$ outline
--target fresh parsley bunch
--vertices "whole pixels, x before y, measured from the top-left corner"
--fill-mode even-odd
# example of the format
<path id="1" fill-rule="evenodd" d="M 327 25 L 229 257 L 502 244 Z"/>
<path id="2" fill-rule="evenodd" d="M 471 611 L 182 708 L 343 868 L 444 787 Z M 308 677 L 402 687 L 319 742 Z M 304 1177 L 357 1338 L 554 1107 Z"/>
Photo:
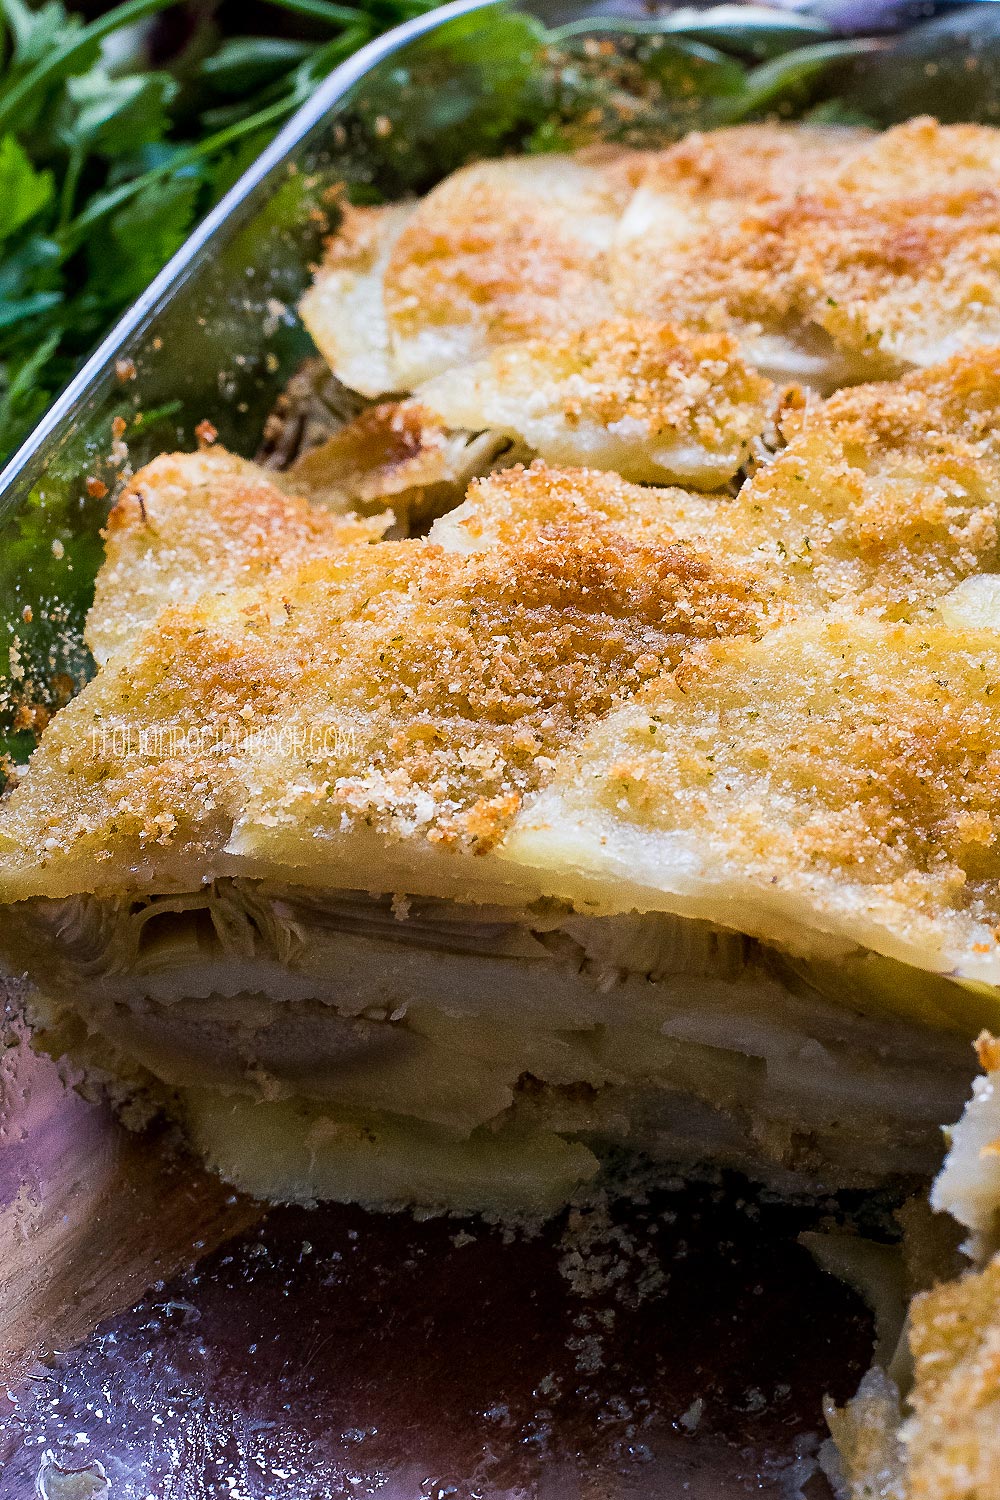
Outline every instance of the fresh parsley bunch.
<path id="1" fill-rule="evenodd" d="M 357 6 L 325 0 L 268 0 L 277 9 L 306 17 L 314 40 L 270 36 L 219 37 L 210 20 L 203 20 L 169 68 L 151 68 L 147 48 L 149 23 L 177 0 L 128 0 L 87 25 L 57 0 L 33 7 L 24 0 L 0 0 L 2 63 L 0 74 L 0 461 L 17 446 L 95 342 L 180 245 L 196 221 L 260 151 L 281 122 L 334 66 L 381 31 L 432 5 L 434 0 L 361 0 Z"/>

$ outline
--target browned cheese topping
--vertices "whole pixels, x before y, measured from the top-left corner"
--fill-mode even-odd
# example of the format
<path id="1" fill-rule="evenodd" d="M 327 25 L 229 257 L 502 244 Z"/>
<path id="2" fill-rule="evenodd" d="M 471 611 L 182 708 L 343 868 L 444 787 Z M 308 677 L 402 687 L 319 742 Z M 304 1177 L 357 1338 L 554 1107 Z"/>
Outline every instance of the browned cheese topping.
<path id="1" fill-rule="evenodd" d="M 1000 640 L 934 628 L 922 632 L 857 623 L 824 626 L 789 626 L 758 641 L 720 643 L 688 657 L 674 677 L 662 679 L 636 706 L 629 732 L 613 745 L 603 796 L 607 804 L 652 827 L 688 826 L 743 846 L 748 860 L 772 868 L 846 871 L 865 884 L 908 883 L 916 901 L 928 879 L 932 903 L 948 889 L 961 904 L 983 899 L 995 907 L 1000 825 Z"/>
<path id="2" fill-rule="evenodd" d="M 511 832 L 504 857 L 543 869 L 560 894 L 573 894 L 572 870 L 582 871 L 611 892 L 622 879 L 643 886 L 644 900 L 742 925 L 764 935 L 816 931 L 931 970 L 997 983 L 1000 971 L 1000 637 L 994 632 L 896 625 L 858 616 L 839 621 L 797 620 L 756 637 L 706 642 L 597 726 L 566 756 Z"/>
<path id="3" fill-rule="evenodd" d="M 836 127 L 780 126 L 766 123 L 695 134 L 651 158 L 619 231 L 613 255 L 613 277 L 617 306 L 652 316 L 679 318 L 693 325 L 718 324 L 721 310 L 738 323 L 779 324 L 794 309 L 796 290 L 790 275 L 792 259 L 786 239 L 790 221 L 819 179 L 857 152 L 867 140 L 864 132 Z"/>
<path id="4" fill-rule="evenodd" d="M 1000 353 L 992 350 L 956 357 L 941 366 L 889 382 L 844 389 L 824 403 L 811 402 L 786 414 L 782 425 L 789 444 L 719 513 L 730 519 L 730 540 L 719 534 L 728 554 L 743 558 L 751 547 L 764 552 L 793 579 L 802 597 L 823 608 L 848 598 L 851 609 L 872 609 L 890 619 L 911 619 L 967 575 L 1000 569 Z"/>
<path id="5" fill-rule="evenodd" d="M 550 336 L 597 322 L 612 311 L 606 260 L 619 218 L 631 192 L 636 168 L 632 157 L 593 161 L 542 156 L 473 166 L 452 175 L 425 197 L 405 226 L 391 254 L 385 276 L 385 303 L 397 366 L 409 386 L 456 363 L 456 353 L 466 358 L 494 345 L 535 336 Z"/>
<path id="6" fill-rule="evenodd" d="M 745 363 L 734 340 L 725 335 L 692 332 L 674 324 L 619 318 L 566 334 L 504 344 L 479 361 L 445 372 L 417 389 L 416 400 L 448 426 L 476 430 L 488 427 L 516 438 L 548 462 L 589 464 L 639 482 L 680 482 L 711 490 L 732 480 L 766 425 L 772 386 Z"/>

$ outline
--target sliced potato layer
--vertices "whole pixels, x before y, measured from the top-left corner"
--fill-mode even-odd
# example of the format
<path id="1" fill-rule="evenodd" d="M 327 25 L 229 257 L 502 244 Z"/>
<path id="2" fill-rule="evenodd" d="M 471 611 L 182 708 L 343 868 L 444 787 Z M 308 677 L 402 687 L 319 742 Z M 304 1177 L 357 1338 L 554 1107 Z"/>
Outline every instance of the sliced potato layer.
<path id="1" fill-rule="evenodd" d="M 725 336 L 690 334 L 673 325 L 622 319 L 552 339 L 534 339 L 501 347 L 479 362 L 448 371 L 420 388 L 416 399 L 447 427 L 477 430 L 488 428 L 515 437 L 549 463 L 587 465 L 616 472 L 631 481 L 655 483 L 687 483 L 710 490 L 729 482 L 749 456 L 752 442 L 763 432 L 770 385 L 743 362 L 733 340 Z"/>
<path id="2" fill-rule="evenodd" d="M 963 350 L 1000 343 L 1000 133 L 988 127 L 946 126 L 921 118 L 867 140 L 855 132 L 784 127 L 746 127 L 689 138 L 654 162 L 623 218 L 613 255 L 616 304 L 624 311 L 685 320 L 693 326 L 727 329 L 738 336 L 748 357 L 776 377 L 795 377 L 824 388 L 935 363 Z"/>
<path id="3" fill-rule="evenodd" d="M 794 623 L 764 636 L 708 645 L 596 728 L 516 821 L 504 846 L 503 856 L 538 869 L 552 893 L 576 900 L 661 907 L 795 945 L 808 929 L 927 969 L 996 984 L 1000 978 L 1000 840 L 1000 643 L 995 635 L 857 621 Z"/>
<path id="4" fill-rule="evenodd" d="M 380 537 L 386 518 L 364 518 L 312 507 L 303 499 L 283 493 L 266 471 L 217 447 L 206 452 L 163 454 L 136 474 L 111 510 L 105 532 L 105 560 L 97 577 L 94 603 L 87 619 L 86 642 L 100 664 L 168 607 L 192 602 L 205 592 L 251 586 L 273 573 L 349 544 Z"/>
<path id="5" fill-rule="evenodd" d="M 464 556 L 421 541 L 343 548 L 255 587 L 167 610 L 53 721 L 26 777 L 2 810 L 0 882 L 6 898 L 80 890 L 201 880 L 216 872 L 223 852 L 315 866 L 322 879 L 349 834 L 423 849 L 488 850 L 504 832 L 525 791 L 539 784 L 567 739 L 682 654 L 691 641 L 758 628 L 769 607 L 754 575 L 681 543 L 582 506 L 551 525 L 526 526 L 511 544 Z"/>

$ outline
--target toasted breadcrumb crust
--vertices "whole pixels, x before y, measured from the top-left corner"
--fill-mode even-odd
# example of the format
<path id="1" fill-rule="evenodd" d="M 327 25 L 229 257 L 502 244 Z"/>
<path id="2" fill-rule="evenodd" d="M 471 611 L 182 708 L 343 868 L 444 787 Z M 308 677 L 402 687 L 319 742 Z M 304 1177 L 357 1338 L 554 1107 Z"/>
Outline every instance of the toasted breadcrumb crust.
<path id="1" fill-rule="evenodd" d="M 647 850 L 649 883 L 696 893 L 703 889 L 788 910 L 805 926 L 836 934 L 920 967 L 998 982 L 1000 970 L 1000 635 L 855 620 L 796 622 L 763 635 L 703 645 L 597 728 L 562 764 L 523 822 L 512 830 L 510 857 L 527 859 L 547 838 L 558 861 L 562 829 L 581 829 L 576 858 L 600 869 L 615 859 L 616 850 Z"/>
<path id="2" fill-rule="evenodd" d="M 772 462 L 762 466 L 724 513 L 731 520 L 731 538 L 716 534 L 729 555 L 743 557 L 749 544 L 781 555 L 801 597 L 823 608 L 848 599 L 852 610 L 871 609 L 889 619 L 913 619 L 967 575 L 1000 570 L 1000 351 L 988 350 L 954 358 L 939 367 L 901 379 L 843 390 L 824 402 L 788 410 L 781 426 L 789 444 Z"/>
<path id="3" fill-rule="evenodd" d="M 305 500 L 283 493 L 262 469 L 215 446 L 210 450 L 161 455 L 136 474 L 111 509 L 104 533 L 106 557 L 97 577 L 94 602 L 87 620 L 86 641 L 99 664 L 131 639 L 165 607 L 195 601 L 202 593 L 251 585 L 273 573 L 350 543 L 377 539 L 385 529 L 386 519 L 339 515 L 309 505 Z"/>
<path id="4" fill-rule="evenodd" d="M 533 465 L 475 481 L 465 503 L 435 524 L 431 547 L 406 543 L 400 553 L 351 547 L 348 571 L 368 599 L 384 595 L 396 635 L 415 637 L 429 599 L 444 612 L 432 635 L 439 647 L 452 628 L 502 638 L 506 668 L 491 700 L 475 698 L 463 715 L 461 751 L 490 759 L 493 787 L 475 792 L 447 760 L 456 747 L 445 733 L 422 778 L 355 734 L 355 762 L 335 770 L 341 805 L 365 810 L 369 826 L 486 848 L 501 836 L 525 792 L 539 786 L 552 755 L 586 725 L 699 640 L 762 632 L 799 613 L 846 601 L 880 615 L 912 615 L 970 570 L 991 563 L 996 546 L 998 356 L 960 357 L 941 369 L 791 409 L 785 419 L 788 447 L 733 499 L 632 485 L 613 474 Z M 248 618 L 272 620 L 275 589 L 284 598 L 304 586 L 295 564 L 337 552 L 371 524 L 329 515 L 281 494 L 249 466 L 218 452 L 161 458 L 139 477 L 114 511 L 90 638 L 106 654 L 167 602 L 181 604 L 207 589 L 260 587 L 240 605 Z M 811 859 L 836 863 L 864 847 L 867 879 L 924 883 L 924 916 L 963 882 L 969 898 L 977 864 L 948 863 L 941 828 L 928 829 L 921 849 L 911 842 L 921 824 L 910 806 L 908 833 L 883 819 L 875 800 L 847 801 L 854 809 L 840 849 L 822 848 L 813 807 Z M 947 721 L 973 747 L 991 744 L 992 704 L 980 723 L 975 704 L 952 700 L 943 719 L 935 702 L 923 741 L 911 721 L 916 701 L 905 692 L 888 701 L 875 690 L 876 674 L 868 669 L 857 686 L 862 716 L 875 709 L 888 727 L 872 740 L 836 740 L 826 776 L 872 776 L 872 745 L 900 736 L 892 772 L 909 766 L 903 746 L 922 742 L 925 772 L 948 765 L 947 746 L 931 733 Z M 309 586 L 314 631 L 355 632 L 357 681 L 367 674 L 386 713 L 401 713 L 390 677 L 364 656 L 365 633 L 354 619 L 357 598 L 337 571 L 325 613 L 320 610 L 318 578 Z M 995 834 L 981 791 L 970 805 L 966 771 L 937 791 L 973 846 L 988 848 Z M 458 691 L 464 680 L 486 681 L 484 642 L 459 651 L 460 669 L 428 655 L 421 672 L 421 694 Z M 511 722 L 551 720 L 556 732 L 537 741 L 530 772 L 495 735 L 493 715 L 504 691 Z M 371 431 L 388 426 L 402 465 L 424 462 L 425 424 L 414 407 L 412 428 L 393 429 L 397 411 L 370 413 Z M 520 690 L 516 672 L 540 650 L 566 697 L 561 717 L 546 696 Z M 565 575 L 545 604 L 542 636 L 529 607 L 540 569 L 551 582 L 562 565 Z M 196 694 L 187 707 L 200 736 L 218 739 L 213 707 Z M 305 722 L 315 706 L 289 692 L 287 722 Z M 231 601 L 204 600 L 207 622 L 228 621 Z M 208 649 L 209 622 L 192 627 L 191 654 Z M 905 663 L 911 639 L 875 643 Z M 915 771 L 895 800 L 919 797 L 920 777 Z M 57 796 L 49 788 L 45 838 L 51 838 Z M 248 687 L 245 708 L 253 721 L 261 694 Z M 712 715 L 721 709 L 713 678 L 706 689 Z M 406 656 L 395 643 L 387 657 L 403 672 Z M 154 821 L 174 814 L 165 801 L 148 812 Z M 681 666 L 677 682 L 700 670 L 697 658 Z M 511 602 L 512 619 L 496 613 L 501 596 Z M 250 816 L 236 792 L 232 817 Z M 213 670 L 203 662 L 198 681 L 213 681 Z M 473 833 L 489 805 L 491 824 Z M 284 624 L 273 645 L 292 638 Z M 165 774 L 157 754 L 154 783 Z M 279 815 L 261 802 L 259 816 Z"/>
<path id="5" fill-rule="evenodd" d="M 754 856 L 789 871 L 812 867 L 849 871 L 853 881 L 892 886 L 933 916 L 938 903 L 967 910 L 981 901 L 987 921 L 1000 922 L 995 884 L 1000 865 L 1000 639 L 992 634 L 881 627 L 861 622 L 788 626 L 762 640 L 722 644 L 688 657 L 674 678 L 644 696 L 643 708 L 661 706 L 669 718 L 654 736 L 640 735 L 638 745 L 657 745 L 639 777 L 619 757 L 613 769 L 613 802 L 659 827 L 681 816 L 751 840 Z"/>
<path id="6" fill-rule="evenodd" d="M 889 372 L 930 365 L 960 351 L 1000 342 L 1000 191 L 991 182 L 959 191 L 943 189 L 863 207 L 847 195 L 830 204 L 818 203 L 797 231 L 797 274 L 802 280 L 812 319 L 861 370 L 866 365 Z"/>
<path id="7" fill-rule="evenodd" d="M 716 212 L 725 220 L 739 206 L 766 206 L 805 193 L 818 181 L 848 164 L 865 145 L 885 138 L 863 128 L 766 122 L 690 133 L 676 145 L 646 156 L 639 188 L 680 188 L 689 201 L 701 204 L 706 212 Z"/>
<path id="8" fill-rule="evenodd" d="M 661 152 L 535 157 L 477 164 L 453 174 L 418 203 L 345 211 L 344 222 L 302 307 L 304 319 L 337 374 L 366 394 L 404 391 L 512 341 L 557 337 L 618 313 L 734 335 L 752 361 L 774 376 L 805 379 L 822 389 L 926 367 L 965 350 L 1000 344 L 1000 206 L 998 133 L 990 127 L 943 125 L 923 117 L 879 135 L 836 126 L 752 125 L 693 135 Z"/>
<path id="9" fill-rule="evenodd" d="M 370 397 L 406 391 L 454 364 L 475 357 L 497 344 L 587 326 L 613 313 L 606 254 L 645 157 L 640 154 L 606 151 L 482 162 L 454 173 L 418 202 L 357 208 L 345 203 L 342 219 L 300 307 L 301 318 L 334 372 L 347 385 Z"/>
<path id="10" fill-rule="evenodd" d="M 690 641 L 753 629 L 764 611 L 753 576 L 687 545 L 640 534 L 582 506 L 578 514 L 523 527 L 516 543 L 465 556 L 419 541 L 348 547 L 240 594 L 205 596 L 196 604 L 165 611 L 131 649 L 117 654 L 53 725 L 3 812 L 4 897 L 121 884 L 126 868 L 154 883 L 169 875 L 198 884 L 238 818 L 263 826 L 287 825 L 299 838 L 340 831 L 355 822 L 386 834 L 486 851 L 499 839 L 521 802 L 576 733 L 680 656 Z"/>
<path id="11" fill-rule="evenodd" d="M 690 136 L 652 159 L 619 226 L 610 260 L 614 302 L 622 312 L 676 320 L 701 329 L 727 330 L 740 338 L 756 360 L 774 352 L 757 343 L 760 334 L 801 341 L 807 298 L 796 268 L 795 229 L 806 197 L 819 179 L 861 148 L 867 134 L 840 127 L 753 125 Z M 840 371 L 827 345 L 819 344 L 815 374 L 820 384 L 837 384 Z"/>
<path id="12" fill-rule="evenodd" d="M 498 545 L 516 547 L 535 533 L 539 526 L 574 525 L 579 518 L 597 517 L 628 532 L 635 540 L 650 537 L 674 544 L 709 528 L 719 501 L 674 487 L 660 488 L 629 483 L 616 474 L 582 468 L 551 468 L 538 459 L 528 467 L 521 465 L 479 478 L 470 485 L 465 502 L 435 522 L 430 539 L 455 552 L 479 552 Z"/>
<path id="13" fill-rule="evenodd" d="M 930 116 L 917 116 L 889 130 L 869 136 L 862 149 L 849 155 L 831 174 L 837 189 L 858 194 L 866 203 L 896 199 L 908 200 L 912 196 L 943 189 L 959 192 L 983 186 L 1000 171 L 1000 132 L 996 127 L 970 124 L 942 125 Z"/>
<path id="14" fill-rule="evenodd" d="M 817 380 L 837 383 L 925 366 L 962 350 L 1000 342 L 1000 192 L 997 188 L 998 132 L 987 127 L 946 126 L 921 118 L 867 141 L 851 132 L 826 131 L 795 149 L 796 127 L 759 127 L 690 138 L 653 165 L 622 222 L 613 258 L 616 303 L 621 309 L 732 329 L 757 358 L 813 358 Z"/>
<path id="15" fill-rule="evenodd" d="M 495 345 L 534 336 L 549 336 L 592 324 L 612 313 L 606 259 L 619 217 L 632 190 L 635 157 L 627 154 L 599 161 L 554 155 L 477 164 L 455 173 L 428 194 L 407 223 L 392 252 L 385 274 L 384 298 L 397 374 L 406 389 Z"/>
<path id="16" fill-rule="evenodd" d="M 1000 1072 L 1000 1040 L 984 1029 L 977 1038 L 975 1044 L 977 1056 L 980 1066 L 984 1073 Z"/>
<path id="17" fill-rule="evenodd" d="M 451 428 L 495 428 L 522 439 L 549 463 L 593 464 L 638 482 L 692 482 L 710 489 L 721 486 L 735 475 L 765 428 L 771 384 L 746 365 L 734 340 L 723 335 L 692 333 L 676 325 L 640 319 L 616 319 L 551 339 L 536 338 L 498 348 L 482 361 L 447 372 L 420 388 L 416 399 Z"/>
<path id="18" fill-rule="evenodd" d="M 437 522 L 433 535 L 445 545 L 472 550 L 515 535 L 520 525 L 583 503 L 606 513 L 628 516 L 630 526 L 651 526 L 728 559 L 753 572 L 772 601 L 788 600 L 799 613 L 867 611 L 889 620 L 927 619 L 940 599 L 966 577 L 1000 568 L 1000 352 L 981 351 L 899 380 L 853 388 L 821 402 L 788 405 L 781 424 L 788 445 L 758 469 L 735 497 L 708 498 L 679 489 L 627 486 L 615 474 L 567 470 L 565 484 L 550 475 L 542 485 L 530 478 L 534 470 L 476 481 L 467 501 Z"/>
<path id="19" fill-rule="evenodd" d="M 945 125 L 921 116 L 876 137 L 821 184 L 803 212 L 797 229 L 799 268 L 813 302 L 813 317 L 843 349 L 891 368 L 930 365 L 960 351 L 1000 343 L 1000 133 L 994 127 Z"/>
<path id="20" fill-rule="evenodd" d="M 984 1268 L 918 1296 L 911 1306 L 910 1342 L 914 1360 L 915 1378 L 910 1397 L 913 1413 L 902 1429 L 906 1456 L 906 1500 L 992 1500 L 997 1493 L 1000 1470 L 1000 1257 Z"/>
<path id="21" fill-rule="evenodd" d="M 778 404 L 770 383 L 747 366 L 732 339 L 639 320 L 618 319 L 553 339 L 535 339 L 502 347 L 481 360 L 445 373 L 420 386 L 411 400 L 375 405 L 300 457 L 277 482 L 333 508 L 380 509 L 389 505 L 401 521 L 438 516 L 460 502 L 471 478 L 489 471 L 499 457 L 536 453 L 548 462 L 592 465 L 640 482 L 685 483 L 711 490 L 728 483 L 747 460 Z"/>

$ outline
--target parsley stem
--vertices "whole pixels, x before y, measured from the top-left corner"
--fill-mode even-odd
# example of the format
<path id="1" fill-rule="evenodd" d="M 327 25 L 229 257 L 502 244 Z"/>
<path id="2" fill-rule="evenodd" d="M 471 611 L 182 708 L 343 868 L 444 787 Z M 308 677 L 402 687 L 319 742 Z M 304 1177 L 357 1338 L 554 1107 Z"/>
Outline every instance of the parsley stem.
<path id="1" fill-rule="evenodd" d="M 22 114 L 28 100 L 51 80 L 73 71 L 72 64 L 107 36 L 124 26 L 132 24 L 167 8 L 177 0 L 127 0 L 83 28 L 70 39 L 57 46 L 32 69 L 0 99 L 0 130 L 7 128 L 15 117 Z"/>
<path id="2" fill-rule="evenodd" d="M 359 11 L 356 7 L 333 3 L 333 0 L 266 0 L 266 2 L 286 11 L 326 22 L 332 25 L 350 25 L 358 20 Z"/>
<path id="3" fill-rule="evenodd" d="M 25 105 L 38 90 L 64 73 L 73 71 L 72 64 L 105 38 L 121 28 L 145 19 L 176 4 L 178 0 L 126 0 L 83 28 L 75 35 L 55 48 L 4 96 L 0 93 L 0 130 L 7 128 L 15 117 L 23 113 Z M 267 0 L 278 8 L 318 19 L 339 27 L 352 25 L 358 21 L 359 11 L 353 7 L 335 3 L 331 0 Z"/>
<path id="4" fill-rule="evenodd" d="M 71 150 L 60 192 L 59 215 L 57 231 L 61 233 L 71 219 L 79 179 L 85 160 L 85 150 L 79 142 Z"/>
<path id="5" fill-rule="evenodd" d="M 293 109 L 296 100 L 290 97 L 281 100 L 207 137 L 196 145 L 179 152 L 169 160 L 96 199 L 65 228 L 66 240 L 76 240 L 81 232 L 91 227 L 148 186 L 212 154 L 253 131 L 279 121 Z"/>

